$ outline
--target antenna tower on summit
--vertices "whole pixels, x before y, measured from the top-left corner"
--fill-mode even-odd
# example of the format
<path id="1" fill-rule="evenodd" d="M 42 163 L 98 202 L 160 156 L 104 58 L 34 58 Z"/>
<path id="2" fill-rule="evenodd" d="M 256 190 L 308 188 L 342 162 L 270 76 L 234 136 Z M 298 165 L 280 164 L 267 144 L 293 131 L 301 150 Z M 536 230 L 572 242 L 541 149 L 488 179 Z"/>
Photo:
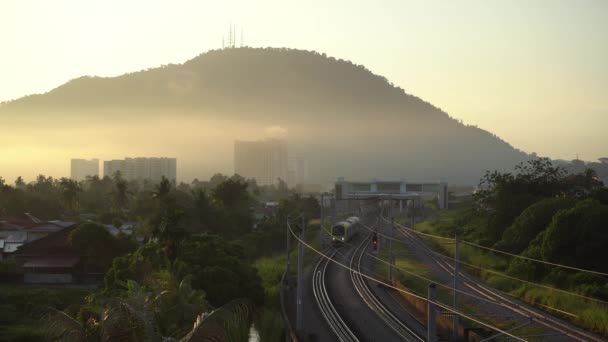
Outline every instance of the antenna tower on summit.
<path id="1" fill-rule="evenodd" d="M 237 33 L 236 26 L 231 23 L 230 22 L 229 29 L 229 33 L 227 39 L 223 35 L 222 38 L 222 49 L 227 48 L 236 48 L 238 46 L 238 38 Z M 240 36 L 240 47 L 244 47 L 244 31 L 242 27 L 241 29 Z"/>

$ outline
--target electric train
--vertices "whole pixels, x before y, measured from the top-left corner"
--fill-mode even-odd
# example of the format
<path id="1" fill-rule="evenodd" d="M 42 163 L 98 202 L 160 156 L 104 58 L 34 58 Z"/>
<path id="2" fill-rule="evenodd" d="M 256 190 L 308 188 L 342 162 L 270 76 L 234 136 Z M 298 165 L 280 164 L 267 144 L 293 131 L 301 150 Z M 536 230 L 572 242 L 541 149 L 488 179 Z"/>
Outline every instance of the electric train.
<path id="1" fill-rule="evenodd" d="M 332 236 L 332 244 L 336 245 L 344 243 L 348 241 L 359 231 L 360 225 L 360 218 L 353 216 L 348 218 L 333 225 L 331 230 Z"/>

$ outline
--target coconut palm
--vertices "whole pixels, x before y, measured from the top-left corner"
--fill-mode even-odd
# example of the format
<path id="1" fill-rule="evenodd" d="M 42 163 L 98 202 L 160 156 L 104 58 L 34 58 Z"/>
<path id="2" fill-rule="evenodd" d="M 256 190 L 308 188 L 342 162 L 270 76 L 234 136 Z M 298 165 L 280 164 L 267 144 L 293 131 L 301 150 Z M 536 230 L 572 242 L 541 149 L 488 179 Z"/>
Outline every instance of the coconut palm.
<path id="1" fill-rule="evenodd" d="M 160 327 L 164 320 L 174 319 L 173 315 L 181 314 L 196 307 L 201 303 L 200 291 L 192 290 L 187 279 L 176 289 L 165 291 L 154 297 L 133 281 L 128 281 L 128 289 L 124 296 L 110 298 L 105 301 L 105 308 L 99 320 L 91 318 L 83 323 L 61 311 L 52 308 L 47 310 L 46 338 L 53 341 L 72 342 L 105 341 L 158 341 L 167 342 L 171 341 L 190 342 L 196 341 L 231 342 L 246 342 L 253 311 L 249 300 L 240 299 L 230 302 L 210 312 L 195 314 L 193 327 L 188 331 L 179 330 L 172 336 L 162 335 Z M 206 301 L 202 300 L 206 307 Z"/>
<path id="2" fill-rule="evenodd" d="M 116 212 L 122 213 L 123 209 L 127 208 L 129 203 L 129 197 L 133 194 L 129 187 L 128 182 L 122 178 L 118 170 L 114 176 L 114 189 L 111 193 L 113 200 L 113 202 Z"/>
<path id="3" fill-rule="evenodd" d="M 69 179 L 64 177 L 60 179 L 61 195 L 65 206 L 70 212 L 74 212 L 78 205 L 78 198 L 79 192 L 82 192 L 82 189 L 79 184 L 75 180 Z"/>

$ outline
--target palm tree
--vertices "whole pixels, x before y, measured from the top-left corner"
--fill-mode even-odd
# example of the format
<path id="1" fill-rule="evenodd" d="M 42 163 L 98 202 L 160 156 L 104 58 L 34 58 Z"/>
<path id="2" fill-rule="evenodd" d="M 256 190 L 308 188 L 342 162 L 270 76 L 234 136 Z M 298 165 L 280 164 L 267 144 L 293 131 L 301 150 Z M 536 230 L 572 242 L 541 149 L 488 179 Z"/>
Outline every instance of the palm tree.
<path id="1" fill-rule="evenodd" d="M 112 191 L 113 202 L 116 212 L 121 213 L 123 209 L 127 208 L 129 202 L 129 198 L 132 193 L 129 188 L 127 181 L 122 178 L 119 171 L 117 171 L 114 176 L 114 191 Z"/>
<path id="2" fill-rule="evenodd" d="M 23 189 L 26 185 L 22 177 L 20 176 L 19 175 L 15 181 L 15 187 L 18 189 Z"/>
<path id="3" fill-rule="evenodd" d="M 166 204 L 168 197 L 169 194 L 171 190 L 171 184 L 169 180 L 164 176 L 163 175 L 161 181 L 156 187 L 155 185 L 155 190 L 153 193 L 153 197 L 158 199 L 160 205 L 162 205 Z"/>
<path id="4" fill-rule="evenodd" d="M 128 290 L 121 296 L 108 299 L 101 315 L 98 320 L 91 318 L 83 323 L 61 311 L 51 308 L 47 309 L 46 336 L 48 340 L 69 342 L 94 341 L 151 341 L 176 342 L 211 341 L 241 342 L 247 340 L 249 328 L 253 314 L 252 304 L 246 299 L 234 300 L 212 311 L 194 315 L 194 324 L 190 330 L 177 329 L 168 336 L 161 333 L 161 324 L 168 319 L 176 320 L 172 315 L 181 315 L 194 309 L 205 310 L 207 305 L 200 291 L 191 289 L 188 277 L 182 281 L 177 289 L 164 291 L 155 296 L 147 292 L 134 281 L 128 281 Z"/>
<path id="5" fill-rule="evenodd" d="M 81 186 L 74 180 L 63 177 L 59 183 L 61 187 L 62 193 L 62 198 L 66 207 L 70 212 L 74 212 L 78 205 L 78 193 L 82 191 Z"/>

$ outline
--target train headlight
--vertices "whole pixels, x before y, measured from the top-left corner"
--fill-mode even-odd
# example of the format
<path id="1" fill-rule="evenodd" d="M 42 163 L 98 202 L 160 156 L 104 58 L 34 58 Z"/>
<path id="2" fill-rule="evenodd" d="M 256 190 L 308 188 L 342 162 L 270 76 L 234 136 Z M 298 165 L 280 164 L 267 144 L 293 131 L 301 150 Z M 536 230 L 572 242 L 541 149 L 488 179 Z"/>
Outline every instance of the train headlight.
<path id="1" fill-rule="evenodd" d="M 343 240 L 341 241 L 344 241 L 344 237 L 340 238 Z"/>

